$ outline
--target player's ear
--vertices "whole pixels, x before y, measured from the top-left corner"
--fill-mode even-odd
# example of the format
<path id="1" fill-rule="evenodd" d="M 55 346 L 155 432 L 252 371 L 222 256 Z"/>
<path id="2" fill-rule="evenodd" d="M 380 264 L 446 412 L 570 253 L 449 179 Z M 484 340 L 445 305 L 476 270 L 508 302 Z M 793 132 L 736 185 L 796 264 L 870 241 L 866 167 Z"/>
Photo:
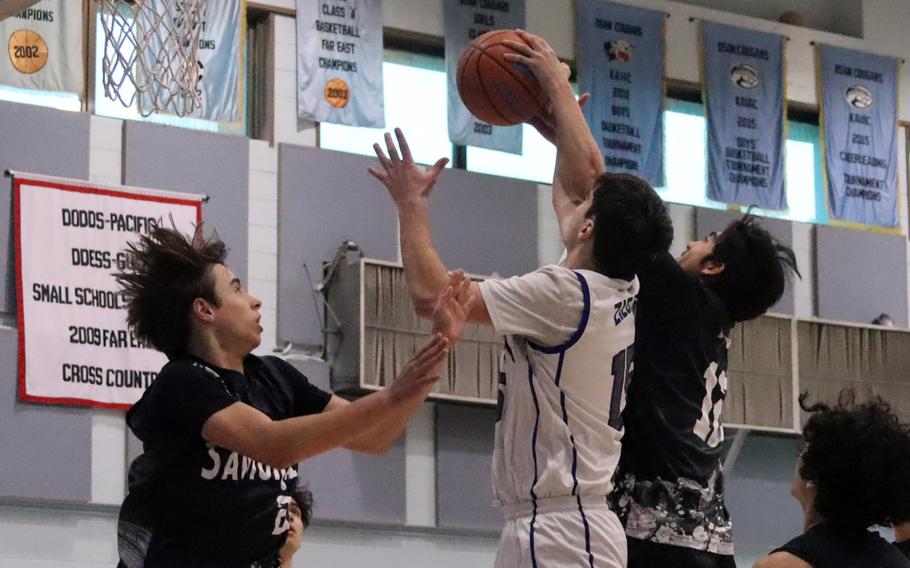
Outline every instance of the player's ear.
<path id="1" fill-rule="evenodd" d="M 202 298 L 197 297 L 193 301 L 191 308 L 192 316 L 206 322 L 213 320 L 215 309 L 209 302 Z"/>
<path id="2" fill-rule="evenodd" d="M 578 233 L 579 240 L 583 240 L 588 239 L 593 237 L 594 235 L 595 224 L 594 219 L 589 217 L 590 218 L 586 218 L 579 229 L 579 235 Z"/>
<path id="3" fill-rule="evenodd" d="M 702 262 L 701 271 L 700 270 L 702 276 L 716 276 L 722 273 L 725 269 L 724 263 L 716 260 L 716 259 L 709 257 Z"/>

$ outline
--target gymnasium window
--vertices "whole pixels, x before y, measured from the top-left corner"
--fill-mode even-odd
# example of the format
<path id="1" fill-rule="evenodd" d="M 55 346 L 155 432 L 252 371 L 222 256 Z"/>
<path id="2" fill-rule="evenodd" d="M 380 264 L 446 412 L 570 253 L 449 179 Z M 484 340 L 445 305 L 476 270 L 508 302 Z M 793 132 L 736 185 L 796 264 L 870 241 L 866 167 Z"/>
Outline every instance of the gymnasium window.
<path id="1" fill-rule="evenodd" d="M 697 103 L 668 98 L 665 113 L 665 186 L 656 188 L 665 201 L 701 207 L 725 209 L 728 205 L 706 198 L 707 165 L 705 120 L 703 106 Z M 818 125 L 789 120 L 785 150 L 786 154 L 785 188 L 789 209 L 784 212 L 755 210 L 757 214 L 802 222 L 827 223 L 822 175 Z M 523 153 L 519 155 L 471 147 L 467 148 L 467 170 L 522 179 L 547 184 L 551 183 L 555 160 L 555 148 L 547 142 L 530 126 L 523 125 Z"/>
<path id="2" fill-rule="evenodd" d="M 245 104 L 243 100 L 247 93 L 242 92 L 240 101 L 241 117 L 238 121 L 214 121 L 190 117 L 181 117 L 169 114 L 156 112 L 146 117 L 142 116 L 135 103 L 129 107 L 125 107 L 119 100 L 113 100 L 107 97 L 104 92 L 102 68 L 103 53 L 106 48 L 104 31 L 100 19 L 109 16 L 103 15 L 99 9 L 96 17 L 95 28 L 94 96 L 94 114 L 120 119 L 135 120 L 206 131 L 242 135 L 246 134 L 245 117 Z M 125 100 L 129 100 L 131 93 L 128 85 L 124 85 L 121 89 L 121 94 Z M 244 51 L 242 64 L 245 69 L 247 54 Z"/>
<path id="3" fill-rule="evenodd" d="M 446 79 L 444 61 L 436 57 L 394 50 L 386 50 L 383 65 L 385 128 L 356 127 L 323 122 L 319 126 L 319 144 L 321 148 L 374 156 L 373 144 L 379 142 L 383 145 L 383 133 L 400 127 L 406 136 L 415 159 L 418 163 L 431 164 L 441 157 L 449 157 L 450 161 L 447 167 L 451 167 L 454 148 L 448 138 L 447 120 Z"/>
<path id="4" fill-rule="evenodd" d="M 373 143 L 382 141 L 383 133 L 397 126 L 405 131 L 418 163 L 430 164 L 442 156 L 453 157 L 455 148 L 448 139 L 445 65 L 443 58 L 387 49 L 383 69 L 386 129 L 379 129 L 347 126 L 324 122 L 320 124 L 320 144 L 322 148 L 373 156 Z M 668 98 L 665 112 L 665 186 L 656 188 L 665 201 L 694 206 L 721 209 L 729 208 L 726 204 L 710 200 L 706 195 L 707 165 L 704 107 L 700 103 Z M 818 125 L 790 120 L 787 125 L 785 187 L 789 207 L 788 211 L 754 211 L 760 215 L 810 223 L 827 223 Z M 466 170 L 550 184 L 555 166 L 555 148 L 540 136 L 533 127 L 523 125 L 522 154 L 513 154 L 468 146 L 464 153 Z"/>
<path id="5" fill-rule="evenodd" d="M 78 112 L 82 110 L 82 102 L 79 94 L 17 88 L 3 85 L 0 85 L 0 100 L 18 103 L 29 104 L 53 108 L 60 110 L 73 111 Z"/>

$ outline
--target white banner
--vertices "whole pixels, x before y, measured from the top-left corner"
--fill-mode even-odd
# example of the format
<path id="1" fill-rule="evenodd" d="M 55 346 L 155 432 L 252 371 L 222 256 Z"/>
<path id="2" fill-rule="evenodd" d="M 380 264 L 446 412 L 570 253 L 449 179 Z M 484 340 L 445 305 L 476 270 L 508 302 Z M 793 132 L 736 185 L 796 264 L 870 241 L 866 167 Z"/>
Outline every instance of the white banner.
<path id="1" fill-rule="evenodd" d="M 0 84 L 21 88 L 83 94 L 83 3 L 71 0 L 43 0 L 0 22 L 0 37 L 8 50 L 8 57 L 0 57 Z"/>
<path id="2" fill-rule="evenodd" d="M 245 6 L 244 0 L 220 0 L 206 3 L 204 20 L 197 53 L 198 61 L 201 67 L 201 107 L 191 115 L 209 120 L 226 121 L 237 121 L 241 119 L 240 106 L 242 87 L 242 53 L 241 49 Z"/>
<path id="3" fill-rule="evenodd" d="M 170 226 L 171 217 L 177 229 L 190 235 L 202 217 L 199 197 L 177 194 L 134 193 L 127 188 L 110 188 L 81 182 L 15 175 L 14 184 L 14 212 L 17 273 L 17 308 L 19 335 L 19 391 L 22 401 L 125 408 L 137 401 L 167 360 L 164 355 L 135 337 L 128 328 L 124 303 L 113 275 L 124 264 L 123 248 L 163 222 Z"/>
<path id="4" fill-rule="evenodd" d="M 381 0 L 296 0 L 297 58 L 297 99 L 298 117 L 302 119 L 365 127 L 381 128 L 385 126 L 383 88 L 383 26 Z"/>

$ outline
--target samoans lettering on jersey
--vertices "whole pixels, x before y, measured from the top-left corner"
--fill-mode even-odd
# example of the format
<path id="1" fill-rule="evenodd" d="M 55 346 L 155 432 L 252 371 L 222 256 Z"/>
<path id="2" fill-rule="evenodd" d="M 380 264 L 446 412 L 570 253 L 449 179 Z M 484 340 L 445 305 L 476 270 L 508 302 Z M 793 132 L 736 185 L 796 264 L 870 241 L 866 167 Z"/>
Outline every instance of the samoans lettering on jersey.
<path id="1" fill-rule="evenodd" d="M 288 480 L 292 480 L 298 477 L 297 467 L 279 468 L 271 466 L 244 456 L 235 451 L 230 451 L 213 445 L 209 443 L 207 447 L 210 464 L 204 465 L 200 472 L 201 478 L 209 481 L 217 479 L 224 480 L 257 480 L 266 481 L 271 479 L 279 483 L 282 490 L 286 490 Z"/>
<path id="2" fill-rule="evenodd" d="M 118 539 L 121 559 L 126 567 L 245 567 L 274 555 L 287 537 L 290 496 L 298 481 L 298 467 L 277 468 L 207 442 L 200 433 L 205 422 L 213 414 L 237 402 L 248 404 L 276 420 L 322 412 L 332 396 L 316 387 L 286 361 L 250 356 L 244 362 L 244 373 L 219 368 L 189 357 L 167 363 L 158 378 L 128 414 L 128 425 L 143 443 L 144 452 L 130 465 L 130 491 L 121 509 Z"/>

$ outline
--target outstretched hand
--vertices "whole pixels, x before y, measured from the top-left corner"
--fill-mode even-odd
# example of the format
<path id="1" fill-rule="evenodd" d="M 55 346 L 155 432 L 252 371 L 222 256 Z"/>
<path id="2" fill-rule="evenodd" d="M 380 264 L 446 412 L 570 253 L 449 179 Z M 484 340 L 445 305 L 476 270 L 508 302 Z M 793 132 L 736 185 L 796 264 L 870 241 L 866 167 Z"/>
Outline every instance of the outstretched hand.
<path id="1" fill-rule="evenodd" d="M 385 133 L 386 155 L 379 143 L 372 145 L 382 168 L 368 167 L 369 172 L 386 186 L 394 202 L 399 206 L 411 203 L 421 203 L 426 200 L 436 183 L 440 174 L 448 162 L 448 158 L 441 158 L 427 170 L 417 165 L 414 160 L 405 137 L 401 130 L 396 128 L 395 133 L 400 151 L 400 155 L 390 133 Z"/>
<path id="2" fill-rule="evenodd" d="M 476 299 L 470 292 L 471 279 L 467 278 L 462 270 L 456 270 L 450 274 L 448 283 L 439 296 L 432 312 L 432 319 L 435 331 L 444 335 L 452 345 L 457 342 L 463 335 L 471 310 L 475 303 Z"/>
<path id="3" fill-rule="evenodd" d="M 440 379 L 438 367 L 447 357 L 449 341 L 440 333 L 436 333 L 433 337 L 415 356 L 410 359 L 389 388 L 389 393 L 395 401 L 411 400 L 416 396 L 426 396 L 432 385 Z"/>
<path id="4" fill-rule="evenodd" d="M 552 110 L 553 100 L 560 89 L 568 88 L 571 71 L 567 64 L 560 62 L 554 51 L 547 41 L 540 37 L 522 30 L 515 31 L 525 41 L 519 42 L 504 39 L 503 44 L 512 49 L 512 53 L 504 53 L 504 59 L 527 66 L 537 79 L 549 100 L 543 115 L 537 116 L 528 121 L 549 142 L 556 144 L 556 126 Z M 579 107 L 583 108 L 590 98 L 590 93 L 583 93 L 578 100 Z"/>

